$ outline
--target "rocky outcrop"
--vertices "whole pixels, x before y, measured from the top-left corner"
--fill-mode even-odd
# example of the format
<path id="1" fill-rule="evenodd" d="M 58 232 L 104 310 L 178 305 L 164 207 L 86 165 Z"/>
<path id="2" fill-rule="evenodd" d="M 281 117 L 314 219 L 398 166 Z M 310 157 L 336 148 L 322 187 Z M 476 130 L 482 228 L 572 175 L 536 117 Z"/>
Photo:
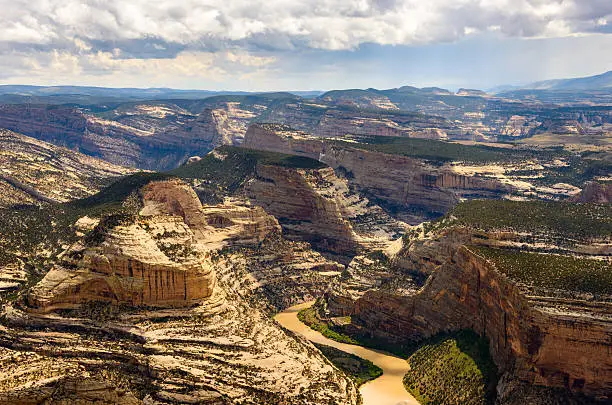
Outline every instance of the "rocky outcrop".
<path id="1" fill-rule="evenodd" d="M 204 208 L 191 187 L 177 180 L 150 183 L 142 189 L 143 207 L 138 217 L 112 216 L 104 219 L 87 237 L 86 241 L 77 243 L 62 255 L 60 262 L 30 291 L 29 302 L 34 309 L 45 312 L 63 308 L 74 308 L 93 301 L 138 306 L 187 306 L 192 305 L 212 295 L 216 279 L 209 252 L 231 244 L 236 245 L 258 243 L 272 233 L 281 232 L 278 223 L 260 208 L 228 204 Z"/>
<path id="2" fill-rule="evenodd" d="M 87 155 L 101 157 L 105 160 L 119 165 L 154 170 L 168 170 L 176 167 L 192 156 L 204 154 L 216 146 L 223 143 L 229 135 L 225 134 L 228 124 L 223 124 L 222 113 L 217 114 L 214 110 L 206 110 L 200 115 L 189 114 L 176 106 L 164 109 L 158 106 L 137 106 L 129 110 L 116 113 L 120 116 L 108 119 L 89 113 L 82 109 L 64 106 L 49 108 L 45 105 L 9 105 L 0 105 L 0 126 L 41 140 L 82 152 Z"/>
<path id="3" fill-rule="evenodd" d="M 612 202 L 612 184 L 608 183 L 587 182 L 585 186 L 582 191 L 571 199 L 573 202 L 608 204 Z"/>
<path id="4" fill-rule="evenodd" d="M 491 355 L 501 371 L 530 384 L 554 387 L 606 399 L 612 387 L 612 357 L 609 351 L 609 341 L 612 336 L 612 305 L 603 298 L 586 298 L 580 295 L 549 294 L 544 290 L 531 288 L 511 279 L 475 249 L 464 246 L 472 240 L 470 231 L 460 230 L 444 231 L 435 238 L 415 242 L 397 256 L 393 262 L 401 267 L 391 282 L 365 284 L 356 282 L 360 278 L 384 280 L 379 274 L 357 271 L 351 282 L 344 280 L 327 294 L 325 302 L 330 316 L 350 316 L 356 332 L 397 343 L 413 342 L 443 332 L 471 329 L 489 338 Z M 415 278 L 409 271 L 416 271 L 427 276 L 421 289 L 410 289 L 402 285 Z"/>
<path id="5" fill-rule="evenodd" d="M 251 206 L 247 202 L 237 199 L 228 199 L 223 204 L 203 206 L 197 195 L 191 187 L 179 180 L 171 180 L 151 183 L 141 189 L 144 206 L 140 213 L 141 216 L 171 215 L 180 217 L 194 234 L 194 239 L 200 248 L 207 251 L 221 248 L 229 244 L 236 245 L 246 245 L 263 241 L 268 235 L 280 232 L 280 227 L 276 219 L 268 214 L 260 206 Z"/>
<path id="6" fill-rule="evenodd" d="M 344 175 L 356 189 L 377 202 L 383 203 L 396 211 L 401 210 L 408 221 L 417 222 L 430 215 L 438 215 L 445 212 L 465 196 L 492 197 L 499 196 L 509 191 L 508 187 L 495 180 L 466 176 L 427 163 L 422 160 L 399 155 L 386 154 L 313 138 L 304 133 L 292 131 L 288 127 L 265 125 L 251 125 L 245 138 L 244 147 L 298 155 L 317 159 Z"/>
<path id="7" fill-rule="evenodd" d="M 406 225 L 389 217 L 378 207 L 371 205 L 368 200 L 350 192 L 346 181 L 337 177 L 331 168 L 315 169 L 299 169 L 259 164 L 256 168 L 256 178 L 250 181 L 245 188 L 246 193 L 253 203 L 261 206 L 268 212 L 279 219 L 287 236 L 308 241 L 318 248 L 342 256 L 349 257 L 366 248 L 383 248 L 407 229 Z"/>
<path id="8" fill-rule="evenodd" d="M 139 306 L 187 306 L 198 302 L 212 294 L 215 284 L 215 274 L 210 262 L 191 248 L 194 236 L 181 220 L 170 218 L 129 222 L 114 225 L 108 224 L 116 219 L 111 217 L 102 222 L 90 237 L 90 246 L 77 244 L 64 254 L 63 260 L 45 276 L 43 280 L 30 291 L 29 304 L 38 310 L 46 312 L 61 308 L 74 308 L 90 302 L 106 302 Z"/>
<path id="9" fill-rule="evenodd" d="M 0 207 L 18 204 L 44 202 L 63 202 L 77 198 L 85 197 L 95 193 L 106 183 L 114 177 L 130 174 L 133 170 L 108 163 L 104 161 L 62 148 L 13 132 L 0 129 L 0 194 Z"/>

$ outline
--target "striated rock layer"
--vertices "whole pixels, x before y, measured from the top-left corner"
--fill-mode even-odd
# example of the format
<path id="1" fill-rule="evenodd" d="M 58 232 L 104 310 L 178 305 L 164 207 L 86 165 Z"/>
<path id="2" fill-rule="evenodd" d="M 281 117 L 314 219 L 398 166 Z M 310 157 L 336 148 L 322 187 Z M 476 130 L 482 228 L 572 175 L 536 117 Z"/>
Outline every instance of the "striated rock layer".
<path id="1" fill-rule="evenodd" d="M 97 192 L 108 182 L 113 178 L 131 173 L 133 170 L 111 164 L 100 159 L 91 157 L 59 147 L 10 131 L 0 129 L 0 207 L 29 203 L 67 201 L 88 196 Z"/>
<path id="2" fill-rule="evenodd" d="M 246 193 L 253 203 L 262 206 L 266 211 L 278 218 L 288 236 L 309 241 L 317 248 L 343 256 L 351 256 L 365 249 L 380 249 L 385 247 L 407 229 L 406 225 L 389 217 L 377 206 L 373 205 L 366 199 L 350 191 L 346 180 L 338 178 L 332 168 L 312 169 L 299 169 L 260 164 L 256 165 L 256 177 L 245 186 Z"/>
<path id="3" fill-rule="evenodd" d="M 528 288 L 509 278 L 473 248 L 467 247 L 471 234 L 463 230 L 443 232 L 435 238 L 415 242 L 397 255 L 394 262 L 405 270 L 398 272 L 391 283 L 383 281 L 382 284 L 358 282 L 359 278 L 355 277 L 336 286 L 326 296 L 325 304 L 330 317 L 350 316 L 357 333 L 363 333 L 393 342 L 417 341 L 441 332 L 470 329 L 488 337 L 493 358 L 502 371 L 529 384 L 560 388 L 609 401 L 612 390 L 612 356 L 609 344 L 612 334 L 612 306 L 606 297 L 569 296 Z M 416 268 L 428 275 L 421 289 L 410 288 L 408 281 L 414 279 L 405 271 Z M 371 278 L 374 273 L 361 270 L 356 274 Z"/>
<path id="4" fill-rule="evenodd" d="M 77 243 L 64 253 L 60 261 L 29 294 L 29 305 L 46 312 L 60 308 L 74 308 L 91 301 L 100 301 L 133 305 L 172 306 L 184 306 L 196 303 L 212 295 L 215 284 L 215 274 L 209 252 L 229 244 L 259 243 L 269 234 L 280 230 L 278 223 L 261 209 L 229 204 L 204 208 L 191 188 L 178 180 L 151 183 L 142 189 L 143 207 L 138 217 L 110 217 L 103 220 L 83 243 Z"/>
<path id="5" fill-rule="evenodd" d="M 417 223 L 425 216 L 443 213 L 453 206 L 464 196 L 497 197 L 509 191 L 508 187 L 495 180 L 462 175 L 442 168 L 433 166 L 419 159 L 398 155 L 392 155 L 350 147 L 329 141 L 314 138 L 302 132 L 294 131 L 287 127 L 267 124 L 255 124 L 250 126 L 245 137 L 244 147 L 310 157 L 327 164 L 346 177 L 356 190 L 393 208 L 415 213 L 415 217 L 406 217 Z"/>
<path id="6" fill-rule="evenodd" d="M 306 243 L 283 240 L 277 221 L 260 208 L 230 201 L 216 206 L 202 206 L 191 188 L 176 180 L 150 183 L 139 191 L 144 201 L 139 215 L 110 216 L 102 219 L 95 229 L 65 252 L 59 262 L 29 293 L 26 301 L 3 302 L 0 317 L 0 403 L 62 403 L 175 404 L 317 404 L 354 405 L 358 400 L 355 384 L 327 360 L 310 343 L 284 330 L 258 307 L 268 311 L 321 293 L 331 277 L 338 275 L 343 267 L 312 251 Z M 268 300 L 268 304 L 249 303 L 255 295 Z M 80 229 L 97 221 L 80 219 Z"/>

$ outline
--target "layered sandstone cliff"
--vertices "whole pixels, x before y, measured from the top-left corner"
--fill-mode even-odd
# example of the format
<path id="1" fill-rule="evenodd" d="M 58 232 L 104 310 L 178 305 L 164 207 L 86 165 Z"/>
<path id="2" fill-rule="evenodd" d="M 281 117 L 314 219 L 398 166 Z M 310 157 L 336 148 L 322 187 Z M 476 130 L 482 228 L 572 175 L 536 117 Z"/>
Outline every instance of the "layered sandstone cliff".
<path id="1" fill-rule="evenodd" d="M 216 146 L 229 141 L 239 130 L 232 129 L 236 124 L 227 120 L 228 109 L 208 109 L 198 115 L 189 113 L 175 105 L 138 105 L 112 113 L 108 111 L 104 116 L 93 114 L 83 109 L 66 106 L 58 106 L 48 109 L 46 105 L 0 105 L 0 126 L 48 142 L 75 150 L 91 156 L 101 157 L 108 162 L 124 166 L 153 170 L 168 170 L 176 167 L 194 155 L 202 155 Z"/>
<path id="2" fill-rule="evenodd" d="M 598 294 L 570 291 L 572 286 L 544 288 L 511 277 L 476 247 L 473 243 L 487 245 L 491 241 L 474 237 L 473 230 L 460 228 L 441 231 L 423 239 L 418 238 L 406 245 L 385 267 L 395 269 L 392 278 L 370 266 L 351 264 L 352 274 L 350 280 L 343 280 L 326 294 L 325 307 L 331 317 L 350 316 L 353 324 L 348 327 L 352 332 L 396 343 L 415 342 L 442 332 L 471 329 L 489 338 L 491 355 L 501 371 L 518 380 L 534 385 L 553 387 L 602 399 L 608 399 L 612 384 L 612 357 L 609 351 L 609 340 L 612 336 L 612 291 L 597 288 Z M 409 288 L 415 285 L 415 274 L 421 273 L 425 280 L 421 288 Z M 590 253 L 595 254 L 610 254 L 609 250 Z M 499 398 L 504 398 L 503 388 Z"/>
<path id="3" fill-rule="evenodd" d="M 308 342 L 282 329 L 258 307 L 267 311 L 317 295 L 343 267 L 312 252 L 308 244 L 283 240 L 277 221 L 260 208 L 232 200 L 216 206 L 202 206 L 191 188 L 177 180 L 150 183 L 138 192 L 143 201 L 139 215 L 106 217 L 78 243 L 69 248 L 51 271 L 27 295 L 27 300 L 3 301 L 0 313 L 0 364 L 5 372 L 0 378 L 0 403 L 89 403 L 94 399 L 100 403 L 215 404 L 243 403 L 332 404 L 357 404 L 356 386 Z M 81 219 L 78 227 L 82 232 L 97 221 Z M 82 376 L 77 383 L 73 377 Z"/>
<path id="4" fill-rule="evenodd" d="M 370 204 L 368 200 L 350 191 L 346 180 L 338 178 L 332 168 L 312 169 L 302 169 L 288 168 L 270 165 L 258 164 L 256 168 L 256 177 L 245 186 L 246 193 L 253 203 L 261 206 L 269 213 L 278 218 L 288 236 L 308 241 L 319 248 L 343 256 L 351 256 L 364 249 L 383 248 L 407 229 L 406 225 L 391 218 L 378 207 Z"/>
<path id="5" fill-rule="evenodd" d="M 392 209 L 403 211 L 406 219 L 417 222 L 425 216 L 443 214 L 465 196 L 499 197 L 512 189 L 496 180 L 462 175 L 451 170 L 434 166 L 422 160 L 405 156 L 365 150 L 338 143 L 314 138 L 302 132 L 294 131 L 287 127 L 265 124 L 257 124 L 250 127 L 245 137 L 244 147 L 310 157 L 327 164 L 346 177 L 356 190 L 375 200 L 388 205 Z"/>
<path id="6" fill-rule="evenodd" d="M 104 218 L 83 242 L 79 242 L 63 253 L 59 262 L 29 294 L 29 304 L 44 313 L 60 308 L 73 308 L 92 301 L 134 305 L 165 306 L 189 306 L 211 296 L 215 285 L 215 275 L 209 252 L 231 244 L 248 244 L 260 242 L 269 234 L 281 231 L 278 223 L 261 209 L 231 204 L 203 207 L 191 187 L 177 180 L 150 183 L 141 190 L 143 205 L 140 215 L 135 217 L 113 216 Z"/>

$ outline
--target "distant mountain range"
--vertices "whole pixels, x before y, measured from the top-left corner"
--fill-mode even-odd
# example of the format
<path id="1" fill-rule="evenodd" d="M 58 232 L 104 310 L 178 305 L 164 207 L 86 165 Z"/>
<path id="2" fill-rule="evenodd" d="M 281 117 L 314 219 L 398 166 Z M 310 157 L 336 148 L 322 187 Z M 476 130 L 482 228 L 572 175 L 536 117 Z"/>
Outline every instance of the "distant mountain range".
<path id="1" fill-rule="evenodd" d="M 522 86 L 500 86 L 491 90 L 491 92 L 497 93 L 520 90 L 533 90 L 556 91 L 581 91 L 604 90 L 612 90 L 612 71 L 609 71 L 602 74 L 591 76 L 577 78 L 559 79 L 547 80 L 535 82 Z"/>
<path id="2" fill-rule="evenodd" d="M 47 101 L 54 99 L 58 102 L 68 102 L 81 103 L 87 100 L 92 100 L 96 102 L 129 101 L 182 99 L 195 100 L 220 95 L 241 95 L 260 94 L 255 92 L 231 91 L 185 90 L 166 88 L 113 88 L 86 86 L 42 86 L 20 85 L 0 85 L 0 94 L 3 102 L 23 102 L 29 100 L 34 103 L 38 99 L 43 98 Z M 319 91 L 295 91 L 290 93 L 306 98 L 315 97 L 323 93 Z"/>
<path id="3" fill-rule="evenodd" d="M 503 98 L 522 99 L 528 98 L 557 103 L 574 102 L 581 102 L 595 95 L 599 97 L 598 103 L 608 103 L 612 92 L 612 70 L 602 74 L 587 77 L 539 81 L 522 86 L 501 86 L 489 90 L 487 95 L 484 91 L 473 89 L 459 89 L 456 93 L 445 89 L 434 87 L 419 88 L 410 86 L 381 90 L 372 88 L 333 90 L 325 92 L 319 91 L 295 91 L 276 93 L 266 93 L 235 91 L 185 90 L 166 88 L 114 88 L 83 86 L 41 86 L 19 85 L 0 85 L 0 103 L 19 104 L 25 103 L 38 104 L 72 104 L 76 105 L 113 104 L 134 101 L 169 100 L 201 100 L 215 96 L 236 96 L 277 95 L 296 96 L 307 99 L 319 98 L 333 103 L 348 104 L 363 108 L 395 108 L 413 110 L 415 106 L 429 100 L 442 98 L 445 103 L 456 101 L 458 96 L 464 99 L 460 104 L 466 103 L 469 98 L 487 97 L 493 94 Z"/>

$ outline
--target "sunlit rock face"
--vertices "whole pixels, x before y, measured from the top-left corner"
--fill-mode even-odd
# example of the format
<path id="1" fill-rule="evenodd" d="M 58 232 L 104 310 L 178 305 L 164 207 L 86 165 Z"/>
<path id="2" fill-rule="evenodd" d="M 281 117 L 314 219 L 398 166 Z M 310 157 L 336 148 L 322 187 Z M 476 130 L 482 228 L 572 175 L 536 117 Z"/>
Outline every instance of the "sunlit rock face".
<path id="1" fill-rule="evenodd" d="M 356 190 L 374 200 L 385 204 L 391 209 L 402 212 L 402 219 L 417 223 L 430 216 L 435 216 L 446 212 L 466 196 L 483 198 L 490 197 L 498 197 L 510 191 L 511 187 L 505 185 L 494 179 L 459 174 L 445 167 L 434 166 L 420 159 L 400 155 L 383 153 L 352 147 L 347 144 L 340 144 L 314 137 L 300 131 L 293 130 L 287 126 L 267 124 L 255 124 L 250 126 L 246 134 L 243 146 L 249 148 L 297 155 L 316 159 L 326 164 L 345 177 Z"/>
<path id="2" fill-rule="evenodd" d="M 59 262 L 29 294 L 29 304 L 39 310 L 45 312 L 61 308 L 74 308 L 88 302 L 99 301 L 140 306 L 189 306 L 211 296 L 216 282 L 215 272 L 210 259 L 211 251 L 232 244 L 245 244 L 261 242 L 268 234 L 281 231 L 278 222 L 260 208 L 228 203 L 217 206 L 203 207 L 194 191 L 190 187 L 178 180 L 150 183 L 141 190 L 143 205 L 139 215 L 127 216 L 117 215 L 105 218 L 84 240 L 71 246 L 62 256 Z"/>
<path id="3" fill-rule="evenodd" d="M 435 232 L 424 238 L 413 239 L 389 259 L 389 266 L 382 271 L 362 257 L 354 259 L 348 270 L 349 278 L 338 280 L 325 296 L 325 307 L 330 317 L 349 316 L 359 328 L 358 332 L 376 336 L 380 339 L 397 343 L 420 340 L 439 333 L 471 328 L 489 339 L 491 355 L 500 369 L 517 380 L 541 386 L 554 387 L 609 400 L 609 393 L 612 386 L 612 359 L 608 343 L 612 333 L 612 309 L 609 294 L 591 295 L 575 291 L 569 286 L 564 290 L 531 286 L 510 277 L 479 252 L 476 246 L 517 248 L 520 235 L 509 232 L 475 232 L 468 228 L 458 227 Z M 578 244 L 571 246 L 581 252 L 568 252 L 572 255 L 610 255 L 610 243 L 596 250 L 588 250 Z M 408 273 L 418 270 L 426 280 L 415 288 L 409 284 L 415 280 Z M 537 235 L 531 235 L 531 242 L 521 244 L 523 249 L 542 246 Z M 560 252 L 564 248 L 549 243 L 549 252 Z M 395 267 L 394 273 L 388 270 Z"/>
<path id="4" fill-rule="evenodd" d="M 30 292 L 30 304 L 45 311 L 61 308 L 68 308 L 92 301 L 104 301 L 134 305 L 171 306 L 188 306 L 212 295 L 215 284 L 215 274 L 206 257 L 192 248 L 194 235 L 180 219 L 173 217 L 132 220 L 117 224 L 108 224 L 115 219 L 111 217 L 102 222 L 94 232 L 99 240 L 92 240 L 88 243 L 73 245 L 63 256 L 63 260 L 45 276 L 43 280 Z"/>
<path id="5" fill-rule="evenodd" d="M 131 173 L 133 169 L 117 166 L 100 159 L 84 155 L 75 151 L 66 149 L 11 131 L 0 129 L 0 208 L 10 206 L 22 204 L 38 204 L 46 202 L 64 202 L 78 198 L 86 197 L 97 192 L 113 178 Z"/>

